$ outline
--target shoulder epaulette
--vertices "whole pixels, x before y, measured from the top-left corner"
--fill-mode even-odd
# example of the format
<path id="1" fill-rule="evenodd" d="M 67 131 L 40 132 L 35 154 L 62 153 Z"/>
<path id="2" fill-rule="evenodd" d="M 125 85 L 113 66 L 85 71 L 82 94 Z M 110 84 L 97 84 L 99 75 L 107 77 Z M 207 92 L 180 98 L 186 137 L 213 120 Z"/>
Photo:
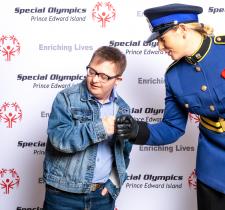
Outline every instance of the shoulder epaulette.
<path id="1" fill-rule="evenodd" d="M 177 60 L 173 62 L 169 65 L 169 66 L 166 71 L 166 73 L 171 69 L 172 69 L 173 66 L 181 60 Z"/>
<path id="2" fill-rule="evenodd" d="M 217 44 L 225 44 L 225 35 L 221 35 L 219 36 L 215 36 L 214 39 L 214 43 Z"/>

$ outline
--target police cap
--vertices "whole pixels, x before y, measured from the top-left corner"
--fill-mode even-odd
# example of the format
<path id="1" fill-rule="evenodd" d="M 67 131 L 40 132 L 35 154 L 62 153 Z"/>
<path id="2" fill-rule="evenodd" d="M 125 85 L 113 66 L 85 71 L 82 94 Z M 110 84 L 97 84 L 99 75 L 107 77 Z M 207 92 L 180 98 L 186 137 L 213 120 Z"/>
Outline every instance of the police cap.
<path id="1" fill-rule="evenodd" d="M 150 42 L 161 36 L 164 33 L 176 25 L 180 23 L 183 23 L 198 22 L 198 17 L 197 15 L 203 12 L 203 11 L 202 7 L 190 5 L 182 4 L 174 3 L 176 4 L 170 4 L 162 6 L 147 9 L 144 11 L 144 15 L 145 15 L 149 23 L 149 26 L 152 33 L 150 37 L 148 38 L 146 42 Z"/>

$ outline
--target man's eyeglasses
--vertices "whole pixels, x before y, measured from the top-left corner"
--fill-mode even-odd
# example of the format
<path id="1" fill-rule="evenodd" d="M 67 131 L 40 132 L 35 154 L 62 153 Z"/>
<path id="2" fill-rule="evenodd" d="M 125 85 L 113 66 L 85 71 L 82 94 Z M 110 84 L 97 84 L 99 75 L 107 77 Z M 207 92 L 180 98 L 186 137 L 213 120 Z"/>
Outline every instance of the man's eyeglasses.
<path id="1" fill-rule="evenodd" d="M 89 66 L 86 67 L 87 73 L 87 75 L 91 77 L 95 77 L 97 75 L 100 81 L 103 82 L 107 82 L 107 81 L 118 77 L 122 75 L 109 76 L 103 73 L 98 73 L 96 70 Z"/>

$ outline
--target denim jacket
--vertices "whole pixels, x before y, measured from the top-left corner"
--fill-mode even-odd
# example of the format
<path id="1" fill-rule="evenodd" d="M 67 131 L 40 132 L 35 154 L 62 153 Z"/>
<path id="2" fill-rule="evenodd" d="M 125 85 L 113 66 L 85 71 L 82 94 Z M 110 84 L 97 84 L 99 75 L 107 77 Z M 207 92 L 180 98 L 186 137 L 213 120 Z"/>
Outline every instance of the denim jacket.
<path id="1" fill-rule="evenodd" d="M 89 193 L 94 172 L 96 155 L 97 155 L 97 146 L 99 142 L 104 141 L 107 137 L 107 135 L 100 117 L 100 110 L 96 101 L 92 99 L 90 94 L 87 89 L 86 84 L 86 79 L 83 82 L 63 90 L 58 93 L 53 103 L 51 112 L 48 123 L 48 137 L 44 162 L 44 170 L 43 174 L 46 184 L 50 185 L 56 188 L 67 192 L 78 193 Z M 114 155 L 113 172 L 105 185 L 111 195 L 115 200 L 118 195 L 121 187 L 127 177 L 126 170 L 129 163 L 129 156 L 132 146 L 128 140 L 120 141 L 113 136 L 114 143 L 113 150 Z M 119 95 L 115 100 L 115 104 L 117 107 L 116 117 L 122 114 L 129 114 L 130 110 L 128 106 Z M 114 182 L 112 177 L 117 177 L 117 186 Z"/>

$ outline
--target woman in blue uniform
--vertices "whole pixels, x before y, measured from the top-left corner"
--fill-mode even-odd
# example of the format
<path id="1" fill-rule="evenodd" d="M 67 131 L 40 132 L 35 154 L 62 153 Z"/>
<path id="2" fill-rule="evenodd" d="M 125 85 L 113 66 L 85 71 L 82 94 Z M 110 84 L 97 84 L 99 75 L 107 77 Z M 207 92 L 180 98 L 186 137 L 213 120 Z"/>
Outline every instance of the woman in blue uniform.
<path id="1" fill-rule="evenodd" d="M 170 4 L 168 5 L 148 9 L 143 12 L 149 22 L 152 33 L 147 41 L 150 42 L 157 39 L 159 49 L 167 53 L 174 61 L 168 69 L 165 75 L 166 94 L 165 103 L 165 110 L 162 122 L 155 124 L 149 124 L 145 122 L 136 121 L 129 115 L 125 115 L 117 118 L 117 134 L 120 139 L 128 138 L 135 144 L 157 145 L 173 143 L 184 134 L 189 112 L 194 113 L 200 116 L 200 121 L 199 128 L 200 132 L 199 137 L 196 168 L 197 178 L 197 184 L 198 210 L 225 210 L 225 104 L 225 36 L 212 36 L 212 28 L 198 22 L 198 14 L 202 13 L 203 9 L 201 7 L 181 4 Z"/>

